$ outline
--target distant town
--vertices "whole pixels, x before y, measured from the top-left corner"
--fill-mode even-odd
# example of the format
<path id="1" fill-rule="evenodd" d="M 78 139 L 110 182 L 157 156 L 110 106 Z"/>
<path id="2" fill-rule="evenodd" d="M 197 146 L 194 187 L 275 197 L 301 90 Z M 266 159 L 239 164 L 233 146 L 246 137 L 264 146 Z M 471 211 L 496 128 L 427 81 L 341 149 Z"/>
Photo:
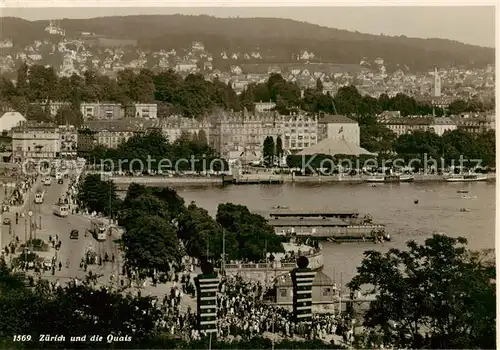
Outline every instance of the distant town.
<path id="1" fill-rule="evenodd" d="M 249 84 L 265 82 L 271 73 L 280 73 L 288 81 L 296 83 L 302 90 L 315 86 L 318 78 L 322 81 L 324 92 L 334 94 L 342 86 L 353 85 L 364 95 L 378 97 L 384 93 L 392 96 L 401 93 L 425 100 L 432 98 L 437 99 L 439 104 L 444 104 L 458 98 L 465 99 L 476 97 L 483 99 L 494 98 L 494 67 L 490 65 L 481 69 L 472 69 L 444 67 L 418 74 L 410 72 L 407 66 L 402 61 L 399 69 L 389 73 L 384 64 L 384 57 L 359 57 L 358 64 L 339 64 L 324 62 L 312 52 L 302 50 L 295 53 L 288 62 L 278 63 L 264 63 L 269 61 L 268 52 L 208 52 L 202 42 L 186 43 L 185 49 L 177 50 L 166 47 L 157 51 L 144 51 L 136 47 L 136 40 L 107 38 L 88 32 L 82 32 L 76 37 L 67 37 L 65 29 L 52 20 L 45 30 L 52 40 L 36 40 L 20 50 L 10 38 L 4 38 L 0 43 L 0 73 L 14 78 L 16 70 L 20 63 L 48 65 L 54 67 L 59 75 L 69 77 L 73 74 L 81 75 L 87 70 L 94 70 L 103 75 L 115 77 L 118 72 L 127 69 L 138 71 L 145 68 L 157 71 L 172 69 L 183 76 L 193 73 L 202 73 L 207 80 L 218 79 L 226 84 L 230 84 L 237 93 L 241 93 Z M 214 67 L 215 60 L 224 62 L 226 69 Z M 440 82 L 439 90 L 433 87 L 437 75 Z"/>

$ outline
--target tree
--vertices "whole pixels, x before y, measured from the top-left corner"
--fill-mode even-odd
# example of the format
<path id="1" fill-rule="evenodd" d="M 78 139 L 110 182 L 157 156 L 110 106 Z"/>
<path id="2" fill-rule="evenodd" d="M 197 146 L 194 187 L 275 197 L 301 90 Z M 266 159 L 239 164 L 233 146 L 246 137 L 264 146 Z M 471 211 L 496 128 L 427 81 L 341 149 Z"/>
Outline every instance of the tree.
<path id="1" fill-rule="evenodd" d="M 323 93 L 323 84 L 320 78 L 319 77 L 316 81 L 316 90 L 321 93 Z"/>
<path id="2" fill-rule="evenodd" d="M 281 166 L 282 156 L 283 158 L 284 152 L 283 147 L 282 140 L 280 136 L 278 136 L 276 142 L 276 156 L 277 156 L 279 161 L 279 165 Z"/>
<path id="3" fill-rule="evenodd" d="M 63 106 L 56 112 L 55 120 L 58 125 L 72 125 L 77 127 L 83 124 L 83 115 L 80 110 L 73 108 L 69 106 Z"/>
<path id="4" fill-rule="evenodd" d="M 276 152 L 276 150 L 274 140 L 272 136 L 267 136 L 264 141 L 263 146 L 263 153 L 264 161 L 266 166 L 271 167 L 274 165 L 274 159 Z"/>
<path id="5" fill-rule="evenodd" d="M 128 226 L 121 239 L 123 248 L 125 255 L 125 266 L 137 271 L 143 276 L 151 274 L 154 270 L 166 273 L 170 271 L 172 262 L 179 263 L 183 254 L 177 240 L 176 230 L 174 226 L 158 215 L 142 212 L 140 216 L 135 218 Z"/>
<path id="6" fill-rule="evenodd" d="M 364 326 L 382 335 L 385 341 L 397 347 L 424 348 L 491 348 L 495 347 L 495 305 L 496 301 L 495 286 L 495 269 L 466 248 L 466 240 L 462 238 L 455 238 L 435 234 L 421 245 L 413 241 L 407 243 L 408 251 L 393 249 L 384 254 L 376 251 L 367 251 L 357 274 L 347 286 L 352 290 L 359 290 L 364 286 L 371 286 L 370 292 L 377 292 L 376 299 L 371 304 L 365 319 Z M 423 333 L 429 333 L 428 339 L 423 337 Z"/>
<path id="7" fill-rule="evenodd" d="M 250 212 L 247 207 L 228 203 L 225 204 L 219 204 L 217 213 L 216 220 L 226 231 L 226 236 L 233 234 L 237 243 L 239 259 L 245 259 L 249 261 L 258 261 L 265 258 L 266 246 L 268 253 L 279 252 L 284 252 L 281 242 L 281 237 L 277 235 L 264 217 Z"/>
<path id="8" fill-rule="evenodd" d="M 102 213 L 107 215 L 111 212 L 116 214 L 121 203 L 120 199 L 118 198 L 116 185 L 111 181 L 102 181 L 99 174 L 88 174 L 79 186 L 78 199 L 84 208 L 85 208 L 92 212 Z"/>
<path id="9" fill-rule="evenodd" d="M 233 260 L 240 259 L 235 235 L 231 233 L 224 235 L 222 228 L 208 213 L 205 209 L 198 207 L 192 202 L 183 214 L 179 216 L 178 236 L 184 243 L 188 255 L 201 259 L 211 259 L 215 261 L 220 261 L 223 251 L 224 243 L 227 258 Z M 226 241 L 223 243 L 223 238 Z"/>

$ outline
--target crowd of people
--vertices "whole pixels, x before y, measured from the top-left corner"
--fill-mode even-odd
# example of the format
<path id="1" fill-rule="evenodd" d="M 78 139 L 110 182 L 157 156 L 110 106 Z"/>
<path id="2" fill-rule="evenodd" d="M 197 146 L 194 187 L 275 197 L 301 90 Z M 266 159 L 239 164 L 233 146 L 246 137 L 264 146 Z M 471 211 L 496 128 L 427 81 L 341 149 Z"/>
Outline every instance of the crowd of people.
<path id="1" fill-rule="evenodd" d="M 221 281 L 217 295 L 218 314 L 217 339 L 249 339 L 267 332 L 283 338 L 316 339 L 331 341 L 333 334 L 341 335 L 346 343 L 352 341 L 351 322 L 344 316 L 329 314 L 314 314 L 311 323 L 297 323 L 293 321 L 292 311 L 286 308 L 271 304 L 264 299 L 268 291 L 262 283 L 250 280 L 246 280 L 239 276 L 223 276 Z M 196 311 L 189 307 L 182 311 L 182 300 L 190 281 L 186 277 L 182 280 L 182 272 L 179 276 L 179 280 L 183 281 L 180 285 L 175 282 L 170 292 L 158 305 L 163 311 L 164 317 L 159 326 L 167 331 L 172 336 L 177 336 L 187 340 L 198 340 L 203 336 L 198 329 Z"/>

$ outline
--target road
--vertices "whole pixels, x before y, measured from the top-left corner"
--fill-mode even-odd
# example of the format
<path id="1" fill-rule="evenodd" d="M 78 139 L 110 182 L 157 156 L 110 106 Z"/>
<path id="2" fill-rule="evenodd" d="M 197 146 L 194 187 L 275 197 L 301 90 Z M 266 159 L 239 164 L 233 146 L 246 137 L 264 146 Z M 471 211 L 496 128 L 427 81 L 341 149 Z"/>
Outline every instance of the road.
<path id="1" fill-rule="evenodd" d="M 81 279 L 90 271 L 104 275 L 99 281 L 108 283 L 111 273 L 118 277 L 120 256 L 117 245 L 111 238 L 104 242 L 97 242 L 90 233 L 85 236 L 85 231 L 90 228 L 90 218 L 71 214 L 66 217 L 59 217 L 53 214 L 53 206 L 67 191 L 69 184 L 69 179 L 64 179 L 64 184 L 59 184 L 54 180 L 50 186 L 43 186 L 45 190 L 44 200 L 43 204 L 34 204 L 34 195 L 29 198 L 24 210 L 25 218 L 20 217 L 17 225 L 15 219 L 15 213 L 8 213 L 3 216 L 11 218 L 13 238 L 16 234 L 23 243 L 26 236 L 29 240 L 31 227 L 31 236 L 49 242 L 49 235 L 54 239 L 57 235 L 61 243 L 61 248 L 58 252 L 53 248 L 48 256 L 54 256 L 63 264 L 60 272 L 57 268 L 54 276 L 50 271 L 43 274 L 44 278 L 53 279 L 68 280 L 75 277 Z M 115 255 L 115 263 L 108 262 L 102 266 L 89 264 L 87 272 L 80 268 L 80 263 L 89 247 L 102 256 L 106 253 L 110 256 Z M 74 229 L 78 230 L 80 234 L 78 239 L 70 239 L 70 232 Z M 33 213 L 32 218 L 28 214 L 29 210 Z M 8 226 L 4 224 L 4 230 L 8 230 Z"/>

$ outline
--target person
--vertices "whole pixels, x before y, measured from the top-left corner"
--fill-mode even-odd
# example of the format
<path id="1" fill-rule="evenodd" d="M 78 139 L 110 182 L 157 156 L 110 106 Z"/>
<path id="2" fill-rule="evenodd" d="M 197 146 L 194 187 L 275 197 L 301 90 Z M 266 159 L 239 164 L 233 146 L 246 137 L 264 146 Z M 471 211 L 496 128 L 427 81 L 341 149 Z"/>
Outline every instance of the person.
<path id="1" fill-rule="evenodd" d="M 59 260 L 59 270 L 60 272 L 62 268 L 62 264 Z"/>

